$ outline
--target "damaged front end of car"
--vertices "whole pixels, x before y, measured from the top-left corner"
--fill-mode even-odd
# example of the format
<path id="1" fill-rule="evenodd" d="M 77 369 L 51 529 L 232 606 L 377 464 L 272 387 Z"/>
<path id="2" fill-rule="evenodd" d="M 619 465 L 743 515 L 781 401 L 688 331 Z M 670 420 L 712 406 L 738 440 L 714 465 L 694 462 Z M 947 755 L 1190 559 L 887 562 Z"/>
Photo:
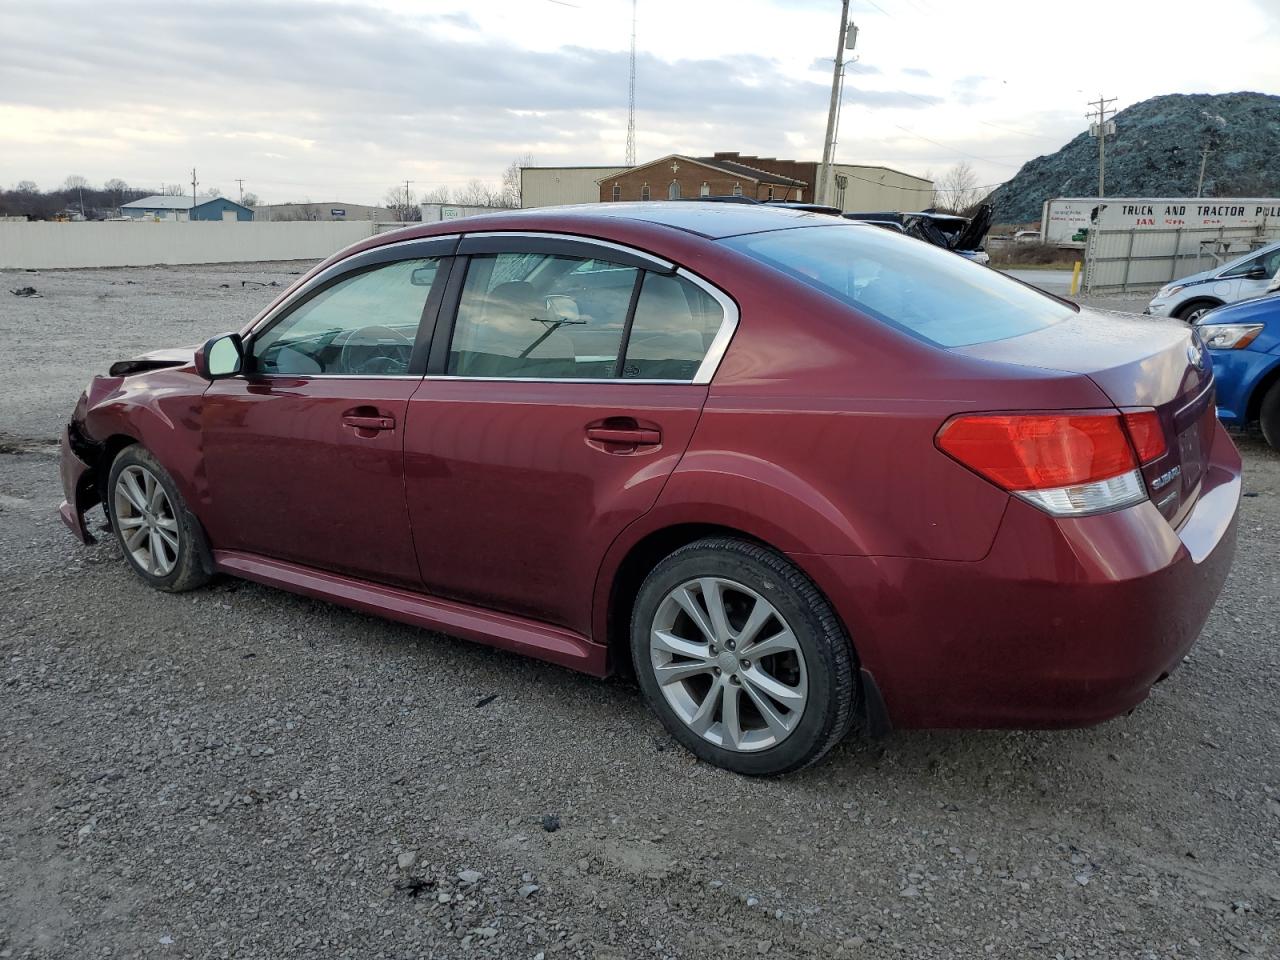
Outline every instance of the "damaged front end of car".
<path id="1" fill-rule="evenodd" d="M 116 453 L 125 446 L 140 439 L 139 433 L 147 418 L 146 411 L 155 406 L 154 387 L 143 375 L 192 366 L 193 349 L 187 348 L 157 351 L 112 364 L 107 375 L 95 376 L 79 399 L 61 437 L 60 474 L 65 498 L 58 508 L 61 519 L 79 541 L 87 545 L 97 541 L 85 520 L 85 513 L 104 502 L 108 470 Z M 105 510 L 108 530 L 110 522 L 109 511 Z"/>

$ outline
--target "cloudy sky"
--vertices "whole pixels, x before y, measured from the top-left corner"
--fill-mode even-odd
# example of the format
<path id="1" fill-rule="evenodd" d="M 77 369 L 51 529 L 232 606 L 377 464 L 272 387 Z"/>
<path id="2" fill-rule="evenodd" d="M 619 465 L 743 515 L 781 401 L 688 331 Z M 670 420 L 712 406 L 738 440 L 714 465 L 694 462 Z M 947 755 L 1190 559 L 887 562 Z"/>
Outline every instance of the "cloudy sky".
<path id="1" fill-rule="evenodd" d="M 202 183 L 235 197 L 237 177 L 264 200 L 378 202 L 391 184 L 410 178 L 418 191 L 480 178 L 496 182 L 510 160 L 530 154 L 536 164 L 621 164 L 624 152 L 631 0 L 219 0 L 0 0 L 0 185 L 30 178 L 46 189 L 77 173 L 96 183 L 116 176 L 141 187 L 188 181 L 194 165 Z M 1056 149 L 1085 127 L 1086 102 L 1103 91 L 1122 107 L 1154 95 L 1175 92 L 1280 91 L 1280 0 L 1079 0 L 1069 5 L 1007 0 L 851 0 L 852 15 L 861 32 L 845 90 L 838 158 L 938 175 L 959 161 L 969 161 L 985 185 L 1007 180 L 1027 160 Z M 837 0 L 638 0 L 637 152 L 640 159 L 722 149 L 803 159 L 820 158 L 840 4 Z"/>

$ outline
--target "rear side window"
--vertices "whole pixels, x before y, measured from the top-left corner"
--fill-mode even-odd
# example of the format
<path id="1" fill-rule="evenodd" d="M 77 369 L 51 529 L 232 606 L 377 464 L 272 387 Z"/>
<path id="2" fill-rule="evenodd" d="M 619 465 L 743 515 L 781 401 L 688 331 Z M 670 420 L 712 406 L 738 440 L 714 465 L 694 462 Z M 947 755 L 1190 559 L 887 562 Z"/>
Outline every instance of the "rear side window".
<path id="1" fill-rule="evenodd" d="M 829 226 L 799 228 L 728 238 L 722 242 L 873 317 L 937 345 L 951 347 L 1004 339 L 1040 330 L 1073 316 L 1074 307 L 939 247 L 864 225 L 837 224 Z"/>
<path id="2" fill-rule="evenodd" d="M 523 379 L 596 379 L 614 376 L 628 311 L 639 270 L 602 261 L 533 253 L 514 253 L 476 256 L 470 262 L 457 313 L 447 371 L 457 376 Z"/>
<path id="3" fill-rule="evenodd" d="M 457 308 L 446 371 L 451 376 L 506 379 L 631 380 L 693 381 L 726 317 L 721 303 L 697 284 L 682 276 L 655 273 L 607 260 L 525 252 L 472 255 Z"/>
<path id="4" fill-rule="evenodd" d="M 724 319 L 723 309 L 715 299 L 699 287 L 682 277 L 646 273 L 631 328 L 622 375 L 628 379 L 692 380 Z"/>

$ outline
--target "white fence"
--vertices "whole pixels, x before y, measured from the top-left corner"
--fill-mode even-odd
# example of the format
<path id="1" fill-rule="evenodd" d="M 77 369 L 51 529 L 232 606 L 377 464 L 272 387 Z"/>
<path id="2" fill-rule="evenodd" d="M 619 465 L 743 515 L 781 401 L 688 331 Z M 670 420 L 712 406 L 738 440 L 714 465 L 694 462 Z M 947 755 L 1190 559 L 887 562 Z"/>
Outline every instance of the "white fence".
<path id="1" fill-rule="evenodd" d="M 1084 288 L 1087 293 L 1097 295 L 1154 289 L 1191 274 L 1208 269 L 1280 239 L 1280 221 L 1258 226 L 1179 228 L 1109 228 L 1096 224 L 1090 230 L 1085 251 Z"/>
<path id="2" fill-rule="evenodd" d="M 321 259 L 350 244 L 373 235 L 375 224 L 369 221 L 293 222 L 40 222 L 20 223 L 0 222 L 0 268 L 72 268 Z"/>

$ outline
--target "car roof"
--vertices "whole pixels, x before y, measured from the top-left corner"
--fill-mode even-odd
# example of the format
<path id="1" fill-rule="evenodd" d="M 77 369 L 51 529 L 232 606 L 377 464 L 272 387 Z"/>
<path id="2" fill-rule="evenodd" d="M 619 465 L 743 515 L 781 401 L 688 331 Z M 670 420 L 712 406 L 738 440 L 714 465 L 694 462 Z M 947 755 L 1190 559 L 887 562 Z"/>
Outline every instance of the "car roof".
<path id="1" fill-rule="evenodd" d="M 602 203 L 549 207 L 480 215 L 447 222 L 447 232 L 478 232 L 496 230 L 580 229 L 589 234 L 592 224 L 600 225 L 602 221 L 626 221 L 664 226 L 709 239 L 719 239 L 739 235 L 799 227 L 826 225 L 840 222 L 830 215 L 772 205 L 689 201 L 682 200 Z M 408 231 L 398 233 L 397 239 L 407 237 Z"/>

